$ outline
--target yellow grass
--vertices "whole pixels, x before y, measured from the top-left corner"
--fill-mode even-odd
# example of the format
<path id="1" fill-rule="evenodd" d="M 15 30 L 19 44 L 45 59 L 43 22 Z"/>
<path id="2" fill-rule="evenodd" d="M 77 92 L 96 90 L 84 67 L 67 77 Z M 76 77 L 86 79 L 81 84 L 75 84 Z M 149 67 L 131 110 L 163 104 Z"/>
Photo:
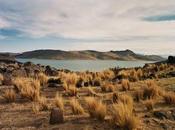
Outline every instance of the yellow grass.
<path id="1" fill-rule="evenodd" d="M 35 103 L 33 103 L 32 106 L 32 111 L 36 114 L 38 114 L 40 110 L 40 108 L 39 104 Z"/>
<path id="2" fill-rule="evenodd" d="M 101 102 L 103 101 L 99 101 L 97 100 L 93 97 L 89 97 L 85 99 L 85 100 L 87 104 L 89 115 L 93 118 L 95 118 L 101 121 L 105 119 L 106 114 L 107 110 L 106 109 L 106 105 Z"/>
<path id="3" fill-rule="evenodd" d="M 5 91 L 3 95 L 4 99 L 8 102 L 14 102 L 16 99 L 16 94 L 14 90 L 12 89 L 9 89 L 5 90 Z"/>
<path id="4" fill-rule="evenodd" d="M 130 96 L 126 94 L 123 94 L 119 96 L 118 103 L 121 102 L 129 107 L 130 110 L 133 110 L 133 98 Z"/>
<path id="5" fill-rule="evenodd" d="M 47 98 L 45 97 L 40 97 L 39 101 L 37 102 L 41 105 L 41 109 L 44 111 L 49 110 L 50 107 L 49 106 L 47 102 Z"/>
<path id="6" fill-rule="evenodd" d="M 67 91 L 66 91 L 69 97 L 70 96 L 77 96 L 78 90 L 75 86 L 69 86 Z"/>
<path id="7" fill-rule="evenodd" d="M 147 87 L 146 85 L 143 89 L 143 95 L 144 99 L 154 99 L 161 95 L 161 93 L 162 93 L 160 89 L 154 81 L 150 80 L 151 81 L 147 81 Z"/>
<path id="8" fill-rule="evenodd" d="M 143 72 L 140 68 L 139 70 L 138 68 L 137 73 L 138 78 L 142 78 L 143 74 Z"/>
<path id="9" fill-rule="evenodd" d="M 117 127 L 118 127 L 124 130 L 136 130 L 134 129 L 138 128 L 139 124 L 139 120 L 138 117 L 135 116 L 129 107 L 129 106 L 120 102 L 121 103 L 115 104 L 113 104 L 112 111 L 112 115 L 111 113 L 112 118 L 111 119 L 111 123 Z"/>
<path id="10" fill-rule="evenodd" d="M 62 111 L 64 111 L 64 103 L 63 99 L 60 95 L 59 96 L 57 92 L 55 98 L 54 102 L 56 107 L 57 107 Z"/>
<path id="11" fill-rule="evenodd" d="M 39 73 L 37 76 L 37 78 L 40 82 L 41 85 L 43 85 L 47 84 L 48 79 L 48 75 L 47 77 L 44 73 Z"/>
<path id="12" fill-rule="evenodd" d="M 71 99 L 70 102 L 70 104 L 73 114 L 77 115 L 81 115 L 85 113 L 83 108 L 80 104 L 76 99 Z"/>
<path id="13" fill-rule="evenodd" d="M 141 90 L 136 90 L 134 93 L 135 100 L 138 102 L 143 99 L 143 91 Z"/>
<path id="14" fill-rule="evenodd" d="M 1 73 L 0 75 L 0 81 L 1 83 L 4 79 L 3 75 Z"/>
<path id="15" fill-rule="evenodd" d="M 166 104 L 172 105 L 173 103 L 175 106 L 175 93 L 171 92 L 167 92 L 169 93 L 165 93 L 163 96 L 163 98 Z"/>
<path id="16" fill-rule="evenodd" d="M 130 84 L 129 80 L 125 79 L 123 79 L 121 83 L 122 85 L 122 90 L 125 91 L 130 90 Z"/>
<path id="17" fill-rule="evenodd" d="M 104 92 L 114 92 L 115 90 L 115 86 L 113 84 L 109 83 L 105 83 L 105 84 L 101 86 L 101 90 Z"/>
<path id="18" fill-rule="evenodd" d="M 147 100 L 143 102 L 147 110 L 149 111 L 153 110 L 155 102 L 153 99 L 148 99 L 150 100 Z"/>

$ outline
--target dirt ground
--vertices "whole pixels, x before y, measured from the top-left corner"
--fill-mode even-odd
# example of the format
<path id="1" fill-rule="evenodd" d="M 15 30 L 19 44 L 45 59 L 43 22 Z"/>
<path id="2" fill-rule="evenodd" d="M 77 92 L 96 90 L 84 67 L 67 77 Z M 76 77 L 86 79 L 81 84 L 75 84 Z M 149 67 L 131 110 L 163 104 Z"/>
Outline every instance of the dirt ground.
<path id="1" fill-rule="evenodd" d="M 115 129 L 109 122 L 109 118 L 108 114 L 103 122 L 90 118 L 88 114 L 80 115 L 82 116 L 73 115 L 71 109 L 69 105 L 69 100 L 73 97 L 64 96 L 64 91 L 60 91 L 56 88 L 52 88 L 44 87 L 42 90 L 42 95 L 47 96 L 48 102 L 52 106 L 53 99 L 57 91 L 63 95 L 65 105 L 64 114 L 64 119 L 65 119 L 64 123 L 56 125 L 49 125 L 49 119 L 50 111 L 42 111 L 36 114 L 32 111 L 32 105 L 33 103 L 26 100 L 19 99 L 14 103 L 6 103 L 2 97 L 0 99 L 0 129 L 3 130 L 111 130 Z M 134 106 L 136 115 L 140 118 L 141 123 L 138 129 L 143 130 L 175 130 L 175 120 L 161 119 L 154 117 L 152 112 L 148 112 L 145 108 L 142 102 L 134 102 Z M 175 91 L 175 78 L 166 78 L 162 79 L 155 80 L 158 85 L 163 89 L 170 91 Z M 111 99 L 112 93 L 105 93 L 100 91 L 102 90 L 98 87 L 93 87 L 94 91 L 101 95 L 96 98 L 102 98 L 107 105 L 108 110 L 112 104 Z M 167 111 L 175 110 L 175 106 L 171 105 L 165 105 L 160 98 L 155 105 L 154 111 L 158 110 Z M 76 97 L 82 105 L 87 112 L 86 105 L 84 99 L 87 95 L 87 88 L 83 87 L 78 90 L 78 97 Z M 145 81 L 139 81 L 131 84 L 133 90 L 125 92 L 120 91 L 120 85 L 117 91 L 120 93 L 127 93 L 132 95 L 133 91 L 145 85 Z M 3 91 L 8 87 L 6 86 L 0 86 L 0 96 Z"/>

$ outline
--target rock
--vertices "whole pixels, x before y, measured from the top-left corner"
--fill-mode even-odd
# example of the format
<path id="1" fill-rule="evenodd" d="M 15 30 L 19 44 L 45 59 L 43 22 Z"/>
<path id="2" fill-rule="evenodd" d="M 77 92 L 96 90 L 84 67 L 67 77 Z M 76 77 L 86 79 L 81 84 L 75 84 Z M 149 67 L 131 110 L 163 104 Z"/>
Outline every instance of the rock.
<path id="1" fill-rule="evenodd" d="M 83 79 L 80 78 L 77 82 L 76 85 L 77 88 L 79 88 L 83 87 Z"/>
<path id="2" fill-rule="evenodd" d="M 60 109 L 56 108 L 52 109 L 50 116 L 50 122 L 49 123 L 53 125 L 53 124 L 57 124 L 65 122 L 64 121 L 64 117 L 63 113 Z"/>
<path id="3" fill-rule="evenodd" d="M 49 67 L 51 66 L 46 66 L 45 73 L 50 76 L 57 76 L 58 75 L 58 71 L 54 68 Z"/>
<path id="4" fill-rule="evenodd" d="M 62 82 L 60 78 L 51 78 L 48 80 L 48 84 L 52 84 L 50 83 L 57 84 L 62 84 Z"/>
<path id="5" fill-rule="evenodd" d="M 167 114 L 166 112 L 160 111 L 154 111 L 154 113 L 153 113 L 156 118 L 161 119 L 168 119 Z"/>
<path id="6" fill-rule="evenodd" d="M 168 63 L 174 64 L 175 62 L 175 57 L 173 56 L 169 56 L 168 59 Z"/>
<path id="7" fill-rule="evenodd" d="M 87 87 L 89 86 L 89 82 L 84 82 L 84 86 Z"/>
<path id="8" fill-rule="evenodd" d="M 169 129 L 168 125 L 167 125 L 164 123 L 160 123 L 160 125 L 164 130 L 168 130 Z"/>
<path id="9" fill-rule="evenodd" d="M 171 71 L 173 72 L 169 72 L 167 75 L 171 77 L 175 77 L 175 71 Z"/>
<path id="10" fill-rule="evenodd" d="M 101 81 L 95 80 L 93 84 L 95 86 L 100 86 L 101 85 L 100 82 Z"/>

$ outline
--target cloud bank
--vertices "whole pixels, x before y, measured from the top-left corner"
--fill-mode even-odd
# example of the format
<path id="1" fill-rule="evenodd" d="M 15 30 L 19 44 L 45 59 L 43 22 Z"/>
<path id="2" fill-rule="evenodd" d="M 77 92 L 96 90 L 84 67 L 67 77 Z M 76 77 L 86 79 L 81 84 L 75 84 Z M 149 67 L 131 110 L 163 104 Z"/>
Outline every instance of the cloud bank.
<path id="1" fill-rule="evenodd" d="M 71 42 L 83 49 L 87 49 L 84 45 L 88 43 L 91 48 L 100 44 L 105 46 L 108 45 L 107 49 L 111 49 L 111 46 L 117 49 L 118 46 L 121 47 L 126 45 L 129 48 L 140 48 L 140 51 L 143 50 L 143 46 L 148 43 L 150 45 L 155 44 L 160 45 L 156 51 L 161 50 L 165 48 L 165 44 L 171 45 L 171 48 L 175 49 L 175 45 L 173 43 L 175 40 L 175 4 L 174 0 L 147 0 L 146 2 L 143 0 L 32 0 L 28 1 L 20 0 L 5 0 L 0 0 L 0 40 L 6 39 L 7 40 L 12 39 L 29 38 L 33 39 L 50 38 L 57 38 L 58 40 L 62 39 L 66 39 Z M 105 49 L 101 46 L 96 49 L 104 50 Z M 2 40 L 0 42 L 2 45 Z M 167 49 L 163 51 L 168 51 Z"/>

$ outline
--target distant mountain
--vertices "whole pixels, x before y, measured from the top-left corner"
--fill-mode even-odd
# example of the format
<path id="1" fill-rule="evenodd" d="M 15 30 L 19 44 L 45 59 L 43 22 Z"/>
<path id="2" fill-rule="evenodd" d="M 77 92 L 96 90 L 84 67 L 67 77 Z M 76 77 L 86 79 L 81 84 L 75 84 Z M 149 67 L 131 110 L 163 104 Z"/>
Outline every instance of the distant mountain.
<path id="1" fill-rule="evenodd" d="M 154 55 L 143 55 L 137 54 L 130 50 L 119 51 L 115 51 L 101 52 L 92 50 L 78 51 L 71 51 L 53 50 L 34 50 L 36 51 L 31 51 L 25 52 L 21 54 L 16 55 L 16 58 L 24 58 L 47 59 L 64 60 L 100 60 L 142 60 L 153 61 L 157 61 L 166 60 L 160 56 Z"/>

